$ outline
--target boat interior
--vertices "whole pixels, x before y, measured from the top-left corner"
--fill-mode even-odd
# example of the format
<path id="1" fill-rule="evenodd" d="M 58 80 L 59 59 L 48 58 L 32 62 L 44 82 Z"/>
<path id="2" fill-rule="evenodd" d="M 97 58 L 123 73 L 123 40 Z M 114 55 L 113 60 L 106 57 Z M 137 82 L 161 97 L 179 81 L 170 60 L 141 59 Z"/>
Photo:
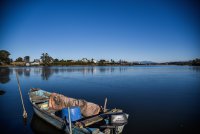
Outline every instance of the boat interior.
<path id="1" fill-rule="evenodd" d="M 99 132 L 104 132 L 104 134 L 111 134 L 111 131 L 114 131 L 114 128 L 116 128 L 116 126 L 110 125 L 110 121 L 108 117 L 109 117 L 108 115 L 115 113 L 120 113 L 123 111 L 120 109 L 114 109 L 110 110 L 106 109 L 106 113 L 102 108 L 101 110 L 97 115 L 87 116 L 89 117 L 84 116 L 81 112 L 81 117 L 79 120 L 73 121 L 72 122 L 73 128 L 75 125 L 75 127 L 83 129 L 85 128 L 89 128 L 92 133 L 93 134 L 97 133 L 100 134 Z M 45 111 L 52 116 L 62 121 L 63 121 L 62 117 L 61 116 L 61 110 L 56 110 L 49 107 L 49 103 L 50 97 L 52 93 L 44 91 L 44 90 L 32 88 L 29 93 L 30 99 L 33 105 L 34 105 L 40 109 L 41 110 Z"/>

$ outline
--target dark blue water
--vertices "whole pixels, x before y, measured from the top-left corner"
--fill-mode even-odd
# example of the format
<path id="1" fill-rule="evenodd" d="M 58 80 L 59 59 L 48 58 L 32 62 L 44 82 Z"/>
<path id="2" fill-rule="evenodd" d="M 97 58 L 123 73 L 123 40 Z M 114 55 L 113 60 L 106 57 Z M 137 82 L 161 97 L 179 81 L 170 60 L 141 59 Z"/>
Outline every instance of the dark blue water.
<path id="1" fill-rule="evenodd" d="M 27 67 L 5 68 L 0 68 L 0 133 L 62 133 L 33 114 L 33 110 L 28 98 L 28 92 L 30 88 L 35 87 L 43 89 L 51 92 L 55 92 L 76 98 L 80 98 L 103 105 L 106 96 L 108 99 L 108 107 L 113 108 L 117 107 L 122 109 L 129 114 L 129 121 L 124 130 L 124 134 L 170 134 L 193 133 L 200 134 L 200 67 L 180 66 L 127 66 L 129 67 L 121 66 L 92 67 L 80 66 L 74 67 Z M 26 122 L 23 121 L 22 115 L 23 111 L 18 90 L 15 72 L 17 70 L 18 72 L 25 104 L 28 114 L 28 118 Z"/>

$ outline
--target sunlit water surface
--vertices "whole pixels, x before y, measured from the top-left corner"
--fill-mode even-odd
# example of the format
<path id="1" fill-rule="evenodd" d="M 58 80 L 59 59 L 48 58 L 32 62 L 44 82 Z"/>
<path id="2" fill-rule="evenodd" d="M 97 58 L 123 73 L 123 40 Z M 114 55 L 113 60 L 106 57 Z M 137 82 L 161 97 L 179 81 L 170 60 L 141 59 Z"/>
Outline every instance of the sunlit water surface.
<path id="1" fill-rule="evenodd" d="M 120 108 L 130 115 L 128 121 L 129 121 L 124 130 L 124 134 L 169 134 L 194 133 L 199 134 L 200 132 L 200 67 L 180 66 L 100 66 L 76 66 L 72 67 L 30 67 L 0 68 L 0 133 L 55 133 L 62 133 L 33 114 L 33 110 L 29 101 L 28 94 L 29 89 L 33 87 L 43 89 L 52 92 L 60 93 L 70 97 L 83 99 L 103 105 L 106 97 L 108 98 L 108 108 Z M 16 77 L 16 69 L 18 72 L 26 109 L 28 114 L 28 118 L 26 124 L 23 120 L 22 115 L 23 112 L 18 89 Z"/>

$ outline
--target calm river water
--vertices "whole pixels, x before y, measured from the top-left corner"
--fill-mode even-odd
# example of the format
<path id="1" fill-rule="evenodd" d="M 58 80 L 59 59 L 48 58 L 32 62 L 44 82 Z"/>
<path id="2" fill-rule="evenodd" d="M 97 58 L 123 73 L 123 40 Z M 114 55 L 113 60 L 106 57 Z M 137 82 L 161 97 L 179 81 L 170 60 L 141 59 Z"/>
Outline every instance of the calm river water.
<path id="1" fill-rule="evenodd" d="M 113 108 L 122 108 L 125 112 L 129 113 L 129 121 L 124 130 L 124 134 L 177 134 L 181 133 L 196 134 L 200 134 L 200 67 L 180 66 L 108 66 L 73 66 L 69 67 L 24 67 L 0 68 L 0 133 L 55 133 L 62 133 L 33 114 L 33 110 L 28 98 L 28 92 L 31 87 L 37 87 L 51 92 L 55 92 L 76 98 L 80 98 L 103 105 L 106 96 L 108 99 L 108 107 Z M 22 115 L 23 112 L 19 94 L 15 72 L 18 70 L 22 91 L 28 115 L 28 118 L 26 124 L 23 120 Z"/>

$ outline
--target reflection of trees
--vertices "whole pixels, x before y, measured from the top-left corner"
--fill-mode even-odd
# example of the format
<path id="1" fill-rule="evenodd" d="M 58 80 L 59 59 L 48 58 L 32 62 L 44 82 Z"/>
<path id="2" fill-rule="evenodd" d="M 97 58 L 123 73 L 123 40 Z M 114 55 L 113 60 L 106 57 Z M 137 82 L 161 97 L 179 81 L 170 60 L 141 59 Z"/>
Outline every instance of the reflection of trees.
<path id="1" fill-rule="evenodd" d="M 122 72 L 127 71 L 127 67 L 108 67 L 104 66 L 100 67 L 92 66 L 84 67 L 86 66 L 82 66 L 78 67 L 42 67 L 42 73 L 41 75 L 44 80 L 48 80 L 49 77 L 53 74 L 63 73 L 67 72 L 68 73 L 79 72 L 84 74 L 88 74 L 92 73 L 90 74 L 98 73 L 113 72 L 117 71 Z"/>
<path id="2" fill-rule="evenodd" d="M 114 72 L 115 68 L 111 67 L 111 72 Z"/>
<path id="3" fill-rule="evenodd" d="M 24 69 L 24 76 L 29 77 L 30 77 L 30 73 L 31 69 L 29 67 L 28 69 Z"/>
<path id="4" fill-rule="evenodd" d="M 31 68 L 19 68 L 15 69 L 15 73 L 16 71 L 20 77 L 21 76 L 23 75 L 27 77 L 30 77 Z"/>
<path id="5" fill-rule="evenodd" d="M 57 68 L 55 68 L 54 71 L 56 74 L 59 73 L 59 69 Z"/>
<path id="6" fill-rule="evenodd" d="M 190 67 L 190 69 L 196 72 L 200 72 L 200 66 L 194 66 Z"/>
<path id="7" fill-rule="evenodd" d="M 51 67 L 46 66 L 42 67 L 27 67 L 11 68 L 11 69 L 4 67 L 0 68 L 0 81 L 1 83 L 5 83 L 9 81 L 10 80 L 9 75 L 15 74 L 15 72 L 18 72 L 18 75 L 21 76 L 30 77 L 31 73 L 38 75 L 42 75 L 41 76 L 43 80 L 48 80 L 50 76 L 52 76 L 55 72 L 55 74 L 72 73 L 76 72 L 81 73 L 85 75 L 86 74 L 92 74 L 92 75 L 97 73 L 118 72 L 122 72 L 127 71 L 127 67 L 120 66 L 116 67 L 110 66 L 77 66 L 61 67 L 57 67 L 59 66 Z M 197 68 L 193 70 L 198 70 L 198 68 Z"/>
<path id="8" fill-rule="evenodd" d="M 48 80 L 48 79 L 53 73 L 53 69 L 52 69 L 49 67 L 42 67 L 42 72 L 41 76 L 43 80 Z"/>
<path id="9" fill-rule="evenodd" d="M 122 72 L 123 72 L 127 71 L 127 67 L 119 67 L 119 71 Z"/>
<path id="10" fill-rule="evenodd" d="M 106 72 L 106 68 L 102 67 L 101 66 L 99 70 L 101 73 Z"/>
<path id="11" fill-rule="evenodd" d="M 0 83 L 4 84 L 10 81 L 10 76 L 9 78 L 10 70 L 8 67 L 3 67 L 1 68 L 0 69 Z"/>
<path id="12" fill-rule="evenodd" d="M 81 66 L 83 67 L 74 67 L 60 68 L 57 70 L 54 69 L 51 71 L 56 72 L 54 71 L 59 72 L 82 72 L 84 74 L 90 73 L 92 74 L 98 72 L 103 73 L 108 72 L 112 72 L 117 71 L 122 72 L 127 71 L 127 67 L 114 67 L 110 66 L 112 67 L 106 66 L 102 66 L 98 67 L 100 66 L 96 67 L 96 66 L 87 67 Z"/>
<path id="13" fill-rule="evenodd" d="M 22 76 L 23 74 L 23 68 L 19 68 L 15 70 L 17 71 L 19 76 Z"/>
<path id="14" fill-rule="evenodd" d="M 5 93 L 5 91 L 4 90 L 0 90 L 0 95 L 4 95 Z"/>
<path id="15" fill-rule="evenodd" d="M 34 74 L 40 74 L 41 72 L 41 68 L 35 67 L 34 68 L 33 72 L 34 70 Z"/>

